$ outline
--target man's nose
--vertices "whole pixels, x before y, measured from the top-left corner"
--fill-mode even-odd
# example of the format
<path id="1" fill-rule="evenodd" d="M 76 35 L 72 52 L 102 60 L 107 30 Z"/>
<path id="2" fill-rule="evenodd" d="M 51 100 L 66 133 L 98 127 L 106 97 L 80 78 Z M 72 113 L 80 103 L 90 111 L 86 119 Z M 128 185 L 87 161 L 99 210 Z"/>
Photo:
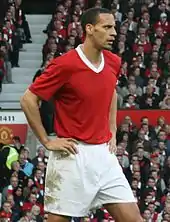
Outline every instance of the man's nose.
<path id="1" fill-rule="evenodd" d="M 115 27 L 112 31 L 111 36 L 117 36 L 117 31 L 116 33 Z"/>

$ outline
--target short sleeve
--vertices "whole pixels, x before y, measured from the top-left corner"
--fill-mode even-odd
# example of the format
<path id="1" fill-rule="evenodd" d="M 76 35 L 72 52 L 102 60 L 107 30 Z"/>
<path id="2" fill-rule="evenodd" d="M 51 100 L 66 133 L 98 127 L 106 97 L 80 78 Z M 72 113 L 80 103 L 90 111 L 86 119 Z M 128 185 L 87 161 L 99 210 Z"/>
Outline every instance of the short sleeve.
<path id="1" fill-rule="evenodd" d="M 29 88 L 30 91 L 38 96 L 42 99 L 47 101 L 54 96 L 57 91 L 68 81 L 70 76 L 70 72 L 67 72 L 66 69 L 65 65 L 60 57 L 54 59 L 47 67 L 40 77 L 36 78 L 35 82 L 31 84 L 31 85 Z"/>

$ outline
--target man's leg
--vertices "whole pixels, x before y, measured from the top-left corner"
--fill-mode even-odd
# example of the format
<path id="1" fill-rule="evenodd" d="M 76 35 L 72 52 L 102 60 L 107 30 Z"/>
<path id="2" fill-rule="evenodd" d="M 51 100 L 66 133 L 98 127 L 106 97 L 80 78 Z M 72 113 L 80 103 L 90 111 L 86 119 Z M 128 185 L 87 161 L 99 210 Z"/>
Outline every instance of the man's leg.
<path id="1" fill-rule="evenodd" d="M 47 222 L 67 222 L 71 221 L 71 218 L 69 217 L 59 215 L 51 214 L 49 212 L 48 217 L 48 218 Z"/>
<path id="2" fill-rule="evenodd" d="M 136 203 L 117 203 L 115 204 L 108 204 L 104 205 L 105 208 L 115 220 L 117 222 L 142 222 L 143 220 L 140 214 L 140 212 Z"/>

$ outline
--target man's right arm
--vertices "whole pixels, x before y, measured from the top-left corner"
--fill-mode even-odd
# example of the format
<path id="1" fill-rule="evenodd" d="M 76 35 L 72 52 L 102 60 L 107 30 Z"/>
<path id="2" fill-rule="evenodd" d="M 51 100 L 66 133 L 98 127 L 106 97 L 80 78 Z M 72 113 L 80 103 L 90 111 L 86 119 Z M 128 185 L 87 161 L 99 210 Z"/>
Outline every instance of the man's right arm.
<path id="1" fill-rule="evenodd" d="M 35 134 L 42 144 L 45 146 L 46 144 L 49 140 L 46 132 L 43 126 L 41 119 L 39 109 L 39 105 L 40 99 L 37 95 L 33 94 L 28 88 L 23 96 L 20 101 L 21 107 L 25 114 L 29 124 Z"/>
<path id="2" fill-rule="evenodd" d="M 71 138 L 57 138 L 54 140 L 49 140 L 46 132 L 43 126 L 41 119 L 39 110 L 39 106 L 40 98 L 29 90 L 28 88 L 20 101 L 21 107 L 25 114 L 29 124 L 34 133 L 40 141 L 47 149 L 51 151 L 60 150 L 64 151 L 70 154 L 70 153 L 75 154 L 77 153 L 77 150 L 75 145 L 77 142 L 77 141 Z"/>

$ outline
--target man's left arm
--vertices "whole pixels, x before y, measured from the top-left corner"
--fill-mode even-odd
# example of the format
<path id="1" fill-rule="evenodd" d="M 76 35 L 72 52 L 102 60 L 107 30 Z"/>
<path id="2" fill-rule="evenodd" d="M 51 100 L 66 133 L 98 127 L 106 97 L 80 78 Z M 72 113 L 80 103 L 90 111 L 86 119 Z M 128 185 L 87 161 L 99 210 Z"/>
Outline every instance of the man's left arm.
<path id="1" fill-rule="evenodd" d="M 109 149 L 111 153 L 116 153 L 116 148 L 117 150 L 116 144 L 116 140 L 117 124 L 117 93 L 115 89 L 112 97 L 112 99 L 110 109 L 110 120 L 109 118 L 110 124 L 110 130 L 112 134 L 112 137 L 110 141 L 109 142 Z"/>

